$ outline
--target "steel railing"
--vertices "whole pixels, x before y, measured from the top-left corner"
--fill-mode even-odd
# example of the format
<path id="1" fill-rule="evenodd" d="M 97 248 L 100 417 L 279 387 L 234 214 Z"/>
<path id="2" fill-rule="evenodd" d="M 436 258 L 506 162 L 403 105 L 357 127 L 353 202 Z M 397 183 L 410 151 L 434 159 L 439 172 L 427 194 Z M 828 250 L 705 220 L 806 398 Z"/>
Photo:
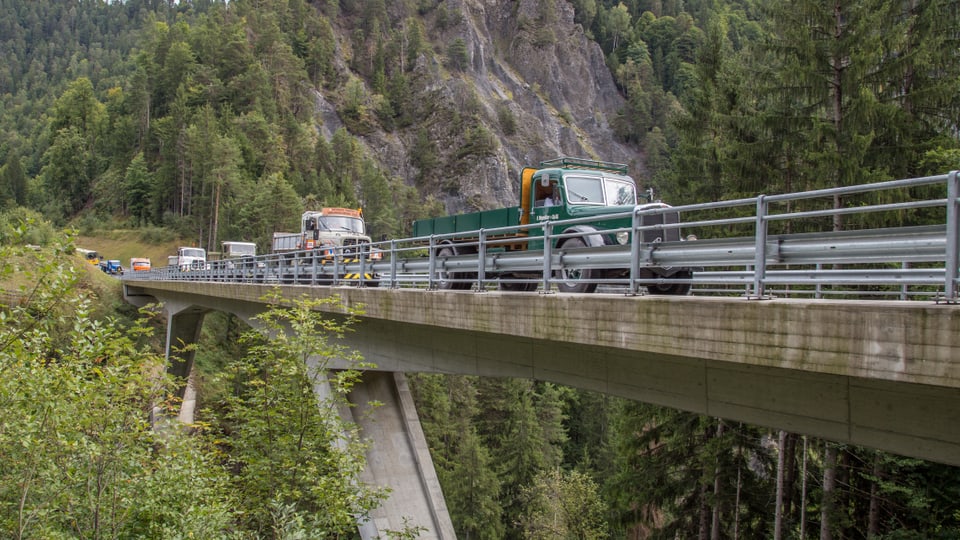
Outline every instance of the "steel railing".
<path id="1" fill-rule="evenodd" d="M 480 291 L 500 285 L 524 283 L 543 292 L 553 291 L 560 271 L 595 269 L 618 270 L 621 277 L 590 279 L 605 290 L 637 294 L 654 285 L 690 284 L 695 294 L 736 295 L 752 298 L 778 296 L 917 299 L 956 302 L 958 293 L 958 193 L 958 172 L 943 175 L 672 207 L 635 209 L 603 219 L 622 219 L 632 225 L 603 233 L 629 232 L 632 239 L 628 244 L 568 249 L 559 246 L 568 238 L 591 236 L 597 232 L 566 232 L 570 226 L 591 224 L 595 217 L 476 230 L 471 241 L 456 243 L 460 254 L 441 256 L 441 248 L 464 236 L 463 232 L 390 240 L 364 245 L 362 256 L 338 251 L 331 255 L 315 250 L 210 262 L 206 268 L 183 271 L 173 267 L 126 273 L 123 280 L 176 280 L 350 286 L 414 287 L 433 290 L 444 280 Z M 677 242 L 643 242 L 644 231 L 672 229 L 697 233 Z M 652 278 L 646 268 L 684 268 L 693 272 Z M 646 217 L 679 211 L 680 222 L 651 224 Z M 535 241 L 545 246 L 536 250 L 514 249 Z"/>

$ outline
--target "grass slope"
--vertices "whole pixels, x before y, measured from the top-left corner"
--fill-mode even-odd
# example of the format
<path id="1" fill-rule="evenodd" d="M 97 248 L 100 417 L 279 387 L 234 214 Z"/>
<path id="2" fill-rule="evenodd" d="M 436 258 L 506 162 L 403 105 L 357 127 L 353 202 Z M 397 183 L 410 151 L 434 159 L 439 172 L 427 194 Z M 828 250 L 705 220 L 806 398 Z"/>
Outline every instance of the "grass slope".
<path id="1" fill-rule="evenodd" d="M 113 230 L 111 231 L 98 231 L 90 235 L 79 235 L 75 242 L 76 247 L 97 250 L 104 259 L 119 259 L 125 270 L 129 268 L 129 259 L 135 257 L 146 257 L 150 259 L 153 267 L 167 266 L 167 256 L 175 254 L 179 246 L 192 244 L 176 239 L 163 239 L 158 241 L 148 238 L 143 232 L 135 230 Z"/>

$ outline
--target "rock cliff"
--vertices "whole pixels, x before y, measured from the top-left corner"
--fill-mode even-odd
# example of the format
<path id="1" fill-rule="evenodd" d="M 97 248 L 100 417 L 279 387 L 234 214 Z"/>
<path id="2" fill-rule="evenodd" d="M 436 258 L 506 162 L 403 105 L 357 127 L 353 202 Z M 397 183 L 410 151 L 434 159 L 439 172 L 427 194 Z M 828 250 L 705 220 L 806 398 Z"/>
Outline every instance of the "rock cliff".
<path id="1" fill-rule="evenodd" d="M 387 131 L 380 126 L 359 135 L 369 152 L 391 175 L 419 188 L 422 193 L 435 193 L 450 213 L 500 207 L 517 204 L 517 177 L 522 167 L 564 155 L 627 163 L 635 178 L 643 163 L 639 148 L 615 142 L 610 123 L 624 103 L 606 66 L 601 48 L 587 37 L 574 19 L 574 8 L 564 0 L 446 0 L 421 15 L 429 44 L 408 70 L 414 120 L 408 125 Z M 356 33 L 348 22 L 340 21 L 338 30 L 342 69 L 346 69 Z M 327 135 L 342 123 L 333 110 L 317 96 Z M 423 140 L 428 140 L 436 165 L 427 171 L 416 154 L 424 151 Z M 463 54 L 462 64 L 451 58 L 451 45 L 455 43 Z M 394 19 L 391 23 L 399 28 L 406 22 Z"/>

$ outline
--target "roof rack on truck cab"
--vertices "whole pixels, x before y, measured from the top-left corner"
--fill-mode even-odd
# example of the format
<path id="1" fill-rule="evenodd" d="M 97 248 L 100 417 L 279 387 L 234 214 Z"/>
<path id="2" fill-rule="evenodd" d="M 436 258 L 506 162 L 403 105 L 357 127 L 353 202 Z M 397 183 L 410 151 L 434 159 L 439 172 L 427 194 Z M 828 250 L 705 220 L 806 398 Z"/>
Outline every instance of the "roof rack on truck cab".
<path id="1" fill-rule="evenodd" d="M 603 170 L 613 172 L 624 175 L 626 175 L 628 171 L 627 165 L 619 163 L 601 161 L 572 157 L 562 157 L 540 162 L 540 168 L 558 167 L 559 168 L 575 168 Z"/>

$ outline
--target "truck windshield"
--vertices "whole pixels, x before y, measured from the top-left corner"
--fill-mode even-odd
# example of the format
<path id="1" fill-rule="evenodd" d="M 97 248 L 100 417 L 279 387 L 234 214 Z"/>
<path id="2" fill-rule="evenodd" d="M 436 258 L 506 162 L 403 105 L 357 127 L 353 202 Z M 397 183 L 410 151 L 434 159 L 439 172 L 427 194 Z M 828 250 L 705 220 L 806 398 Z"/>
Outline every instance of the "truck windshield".
<path id="1" fill-rule="evenodd" d="M 574 204 L 612 206 L 631 205 L 636 205 L 636 195 L 633 183 L 623 180 L 599 177 L 588 177 L 570 176 L 565 179 L 567 195 L 570 203 Z"/>
<path id="2" fill-rule="evenodd" d="M 205 258 L 205 250 L 198 248 L 188 248 L 182 250 L 182 256 L 187 257 L 192 257 Z"/>
<path id="3" fill-rule="evenodd" d="M 364 234 L 364 224 L 362 219 L 344 216 L 325 216 L 318 219 L 321 228 L 334 231 L 347 231 L 359 234 Z"/>

